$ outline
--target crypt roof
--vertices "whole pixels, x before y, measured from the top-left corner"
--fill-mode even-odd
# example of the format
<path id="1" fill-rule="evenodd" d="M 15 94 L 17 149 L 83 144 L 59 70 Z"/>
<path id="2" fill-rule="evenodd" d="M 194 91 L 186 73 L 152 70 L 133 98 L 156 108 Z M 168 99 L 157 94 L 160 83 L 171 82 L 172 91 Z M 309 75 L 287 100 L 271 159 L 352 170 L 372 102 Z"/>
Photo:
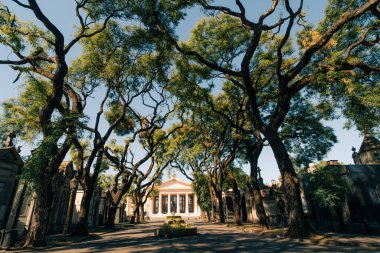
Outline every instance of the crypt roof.
<path id="1" fill-rule="evenodd" d="M 341 175 L 348 175 L 353 182 L 353 183 L 357 185 L 361 185 L 367 187 L 375 187 L 376 185 L 380 185 L 380 165 L 373 165 L 361 164 L 359 165 L 328 165 L 329 167 L 333 167 L 341 169 L 337 172 L 337 173 Z"/>
<path id="2" fill-rule="evenodd" d="M 0 159 L 3 160 L 10 162 L 12 162 L 21 165 L 23 164 L 21 157 L 16 149 L 12 146 L 8 147 L 1 147 L 0 150 Z"/>
<path id="3" fill-rule="evenodd" d="M 365 152 L 371 150 L 375 150 L 379 149 L 380 151 L 380 141 L 372 135 L 370 134 L 365 134 L 364 138 L 359 150 L 359 153 Z"/>

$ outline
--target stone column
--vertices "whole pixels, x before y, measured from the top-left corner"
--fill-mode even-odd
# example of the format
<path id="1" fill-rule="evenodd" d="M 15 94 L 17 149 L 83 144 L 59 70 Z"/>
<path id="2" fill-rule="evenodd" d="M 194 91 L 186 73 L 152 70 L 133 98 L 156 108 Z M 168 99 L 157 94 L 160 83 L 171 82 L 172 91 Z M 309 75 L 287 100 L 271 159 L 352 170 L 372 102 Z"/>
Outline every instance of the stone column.
<path id="1" fill-rule="evenodd" d="M 68 205 L 66 213 L 65 221 L 63 231 L 63 237 L 67 237 L 66 236 L 69 230 L 70 225 L 72 222 L 72 217 L 74 209 L 76 194 L 78 186 L 78 181 L 76 177 L 76 175 L 74 178 L 70 180 L 70 192 Z"/>
<path id="2" fill-rule="evenodd" d="M 198 213 L 198 209 L 197 198 L 196 194 L 194 192 L 193 199 L 194 204 L 193 202 L 194 206 L 194 214 L 197 214 Z"/>
<path id="3" fill-rule="evenodd" d="M 151 198 L 150 205 L 150 215 L 154 214 L 154 207 L 156 196 L 152 196 Z"/>
<path id="4" fill-rule="evenodd" d="M 180 213 L 180 206 L 179 203 L 180 205 L 179 196 L 180 196 L 178 192 L 177 195 L 177 213 Z"/>
<path id="5" fill-rule="evenodd" d="M 168 213 L 170 216 L 171 210 L 171 194 L 168 194 Z"/>
<path id="6" fill-rule="evenodd" d="M 163 194 L 159 193 L 159 202 L 158 206 L 159 204 L 158 213 L 161 214 L 162 214 L 162 195 Z"/>
<path id="7" fill-rule="evenodd" d="M 188 193 L 186 193 L 185 203 L 186 201 L 185 206 L 185 213 L 188 214 L 189 214 L 188 203 Z"/>

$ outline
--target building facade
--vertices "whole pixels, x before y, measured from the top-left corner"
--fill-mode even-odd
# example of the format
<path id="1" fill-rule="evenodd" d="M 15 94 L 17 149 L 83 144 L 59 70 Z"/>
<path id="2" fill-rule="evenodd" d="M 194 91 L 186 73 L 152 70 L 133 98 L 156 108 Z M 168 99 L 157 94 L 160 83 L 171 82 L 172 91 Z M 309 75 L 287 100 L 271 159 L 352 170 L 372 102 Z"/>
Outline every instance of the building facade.
<path id="1" fill-rule="evenodd" d="M 319 203 L 311 198 L 309 198 L 313 219 L 318 227 L 333 230 L 340 230 L 358 233 L 380 233 L 380 145 L 380 141 L 371 135 L 366 134 L 358 152 L 352 147 L 353 152 L 352 157 L 355 164 L 345 165 L 339 164 L 338 162 L 328 163 L 327 168 L 334 168 L 337 172 L 337 176 L 347 177 L 351 184 L 350 194 L 347 195 L 344 204 L 333 210 L 321 207 Z M 313 167 L 308 170 L 312 173 Z"/>
<path id="2" fill-rule="evenodd" d="M 194 218 L 192 219 L 200 218 L 201 214 L 201 211 L 197 202 L 197 196 L 193 191 L 190 183 L 180 180 L 174 178 L 163 182 L 157 187 L 154 194 L 148 198 L 144 206 L 145 214 L 146 217 L 152 220 L 157 219 L 159 220 L 164 218 L 169 215 L 179 215 L 183 218 Z M 133 214 L 134 205 L 132 200 L 129 196 L 127 199 L 126 209 L 128 216 L 132 216 Z"/>
<path id="3" fill-rule="evenodd" d="M 93 195 L 91 199 L 88 217 L 88 225 L 91 226 L 97 226 L 99 222 L 99 209 L 101 198 L 101 191 L 100 187 L 97 186 L 94 191 Z M 84 195 L 84 191 L 81 185 L 79 183 L 78 186 L 75 197 L 74 208 L 71 221 L 71 224 L 76 224 L 78 223 L 81 204 Z"/>
<path id="4" fill-rule="evenodd" d="M 12 146 L 7 146 L 0 148 L 0 229 L 12 229 L 15 222 L 15 216 L 17 216 L 17 210 L 18 208 L 16 199 L 20 198 L 21 194 L 17 191 L 18 187 L 18 183 L 17 176 L 21 173 L 21 169 L 23 165 L 21 158 L 19 155 L 17 150 Z"/>
<path id="5" fill-rule="evenodd" d="M 74 176 L 74 172 L 73 163 L 69 161 L 62 162 L 62 163 L 52 181 L 52 192 L 53 196 L 49 219 L 48 232 L 53 233 L 61 232 L 63 228 L 65 220 L 68 205 L 70 190 L 70 181 Z M 20 201 L 20 208 L 18 216 L 17 226 L 16 227 L 19 232 L 19 235 L 26 234 L 26 232 L 29 228 L 34 211 L 35 199 L 35 194 L 31 190 L 27 188 L 26 184 L 19 185 L 19 190 L 23 191 L 23 195 Z"/>

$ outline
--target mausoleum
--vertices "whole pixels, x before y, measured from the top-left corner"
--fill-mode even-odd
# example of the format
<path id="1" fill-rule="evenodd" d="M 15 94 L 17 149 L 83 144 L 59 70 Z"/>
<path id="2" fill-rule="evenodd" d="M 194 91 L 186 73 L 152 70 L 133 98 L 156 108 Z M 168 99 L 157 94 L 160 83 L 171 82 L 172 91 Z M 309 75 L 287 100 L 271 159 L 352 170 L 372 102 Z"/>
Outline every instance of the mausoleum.
<path id="1" fill-rule="evenodd" d="M 182 216 L 182 218 L 199 218 L 201 215 L 201 211 L 197 203 L 197 196 L 193 191 L 190 183 L 174 178 L 163 182 L 159 185 L 157 187 L 152 195 L 148 197 L 147 201 L 144 207 L 146 217 L 150 219 L 162 219 L 168 215 L 173 215 L 173 214 Z M 133 216 L 133 209 L 134 205 L 131 197 L 128 197 L 126 209 L 129 216 Z"/>

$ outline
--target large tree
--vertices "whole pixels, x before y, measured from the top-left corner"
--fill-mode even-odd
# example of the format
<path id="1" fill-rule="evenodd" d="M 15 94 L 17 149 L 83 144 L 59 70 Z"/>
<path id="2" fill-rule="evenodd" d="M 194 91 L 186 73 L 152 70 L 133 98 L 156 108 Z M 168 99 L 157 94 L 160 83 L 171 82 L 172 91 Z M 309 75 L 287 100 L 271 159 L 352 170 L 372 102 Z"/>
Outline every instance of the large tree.
<path id="1" fill-rule="evenodd" d="M 111 202 L 105 227 L 110 228 L 114 227 L 115 214 L 120 202 L 127 192 L 132 192 L 135 205 L 134 216 L 135 222 L 139 223 L 144 220 L 144 205 L 153 189 L 155 184 L 161 177 L 163 172 L 176 157 L 177 151 L 172 146 L 170 141 L 168 140 L 170 136 L 181 128 L 181 125 L 176 125 L 170 128 L 166 131 L 162 130 L 166 125 L 168 118 L 172 111 L 170 109 L 167 113 L 160 116 L 154 113 L 152 117 L 140 117 L 144 119 L 144 124 L 141 124 L 141 128 L 136 128 L 131 136 L 125 140 L 124 147 L 114 145 L 106 149 L 105 155 L 117 172 L 114 176 L 108 192 L 111 198 Z M 136 148 L 136 142 L 139 142 L 139 148 Z M 157 110 L 158 104 L 155 109 Z"/>
<path id="2" fill-rule="evenodd" d="M 288 0 L 273 0 L 271 6 L 255 20 L 250 20 L 248 10 L 240 0 L 235 0 L 236 8 L 220 5 L 213 5 L 213 1 L 206 1 L 202 0 L 190 2 L 200 6 L 213 17 L 203 21 L 196 27 L 189 42 L 185 43 L 179 43 L 173 34 L 173 27 L 176 23 L 169 23 L 172 19 L 163 17 L 172 16 L 166 1 L 156 1 L 150 5 L 149 17 L 143 16 L 145 23 L 153 27 L 175 45 L 176 49 L 196 62 L 210 68 L 215 75 L 232 81 L 246 92 L 250 111 L 250 119 L 252 123 L 265 137 L 272 149 L 284 182 L 289 210 L 290 221 L 288 235 L 294 238 L 307 237 L 310 231 L 303 212 L 299 187 L 300 183 L 287 149 L 280 136 L 279 131 L 290 109 L 292 99 L 296 96 L 306 87 L 314 83 L 321 73 L 340 71 L 351 69 L 358 71 L 364 71 L 369 74 L 378 71 L 377 67 L 359 60 L 354 62 L 343 59 L 342 63 L 325 65 L 324 57 L 317 58 L 324 52 L 332 49 L 336 43 L 340 45 L 346 41 L 333 36 L 345 29 L 356 20 L 368 14 L 377 20 L 379 12 L 378 8 L 379 0 L 361 1 L 347 1 L 358 3 L 332 20 L 326 27 L 324 34 L 312 29 L 304 23 L 305 15 L 303 11 L 304 0 L 299 1 L 297 7 Z M 307 43 L 299 44 L 298 48 L 292 46 L 291 41 L 297 27 L 306 32 L 303 36 L 312 38 Z M 274 97 L 275 101 L 269 110 L 262 110 L 259 94 L 263 92 Z M 285 13 L 273 23 L 269 20 L 280 11 L 282 5 Z M 275 51 L 269 58 L 261 58 L 269 51 Z M 272 89 L 265 90 L 269 84 Z M 271 64 L 262 64 L 269 60 Z M 344 48 L 349 49 L 350 44 Z M 179 0 L 178 3 L 186 4 Z"/>
<path id="3" fill-rule="evenodd" d="M 89 155 L 85 157 L 84 149 L 79 138 L 75 139 L 74 143 L 80 163 L 78 169 L 80 176 L 80 182 L 84 190 L 79 216 L 79 221 L 76 227 L 75 233 L 84 235 L 88 235 L 87 226 L 90 204 L 104 160 L 105 155 L 109 158 L 113 157 L 106 149 L 110 139 L 113 134 L 126 138 L 126 144 L 124 150 L 120 150 L 123 158 L 130 153 L 130 146 L 135 142 L 143 140 L 142 134 L 148 136 L 152 147 L 148 155 L 132 166 L 132 176 L 125 180 L 119 185 L 119 177 L 128 176 L 124 162 L 131 162 L 124 159 L 119 160 L 115 158 L 110 161 L 119 170 L 114 181 L 114 189 L 110 191 L 113 200 L 107 225 L 113 227 L 114 217 L 118 204 L 136 176 L 136 170 L 154 154 L 156 144 L 153 138 L 158 130 L 163 128 L 175 105 L 175 100 L 167 97 L 165 87 L 168 81 L 167 74 L 170 61 L 170 48 L 165 43 L 161 43 L 146 30 L 136 26 L 129 26 L 123 27 L 115 22 L 110 22 L 104 32 L 82 41 L 83 53 L 74 63 L 70 79 L 78 91 L 75 95 L 85 100 L 85 98 L 79 91 L 83 89 L 91 91 L 99 97 L 103 92 L 103 97 L 99 102 L 99 108 L 93 120 L 86 124 L 80 124 L 83 139 L 90 139 L 90 143 L 87 147 Z M 89 119 L 94 115 L 88 114 Z M 107 128 L 104 123 L 108 124 Z"/>
<path id="4" fill-rule="evenodd" d="M 46 244 L 46 237 L 49 213 L 52 197 L 52 179 L 70 147 L 75 135 L 75 126 L 81 113 L 81 107 L 77 100 L 69 103 L 62 101 L 65 91 L 65 79 L 68 73 L 67 55 L 76 43 L 83 38 L 93 36 L 103 31 L 109 20 L 117 16 L 125 7 L 120 1 L 113 1 L 103 3 L 88 1 L 77 1 L 75 7 L 79 23 L 78 28 L 74 36 L 66 42 L 63 34 L 41 9 L 36 0 L 29 0 L 24 2 L 12 0 L 13 4 L 30 12 L 32 17 L 40 25 L 36 25 L 32 22 L 24 22 L 10 11 L 10 7 L 0 2 L 0 43 L 11 53 L 7 59 L 1 59 L 0 64 L 7 64 L 19 73 L 17 78 L 26 76 L 35 83 L 35 88 L 40 89 L 37 93 L 46 95 L 40 100 L 40 106 L 37 110 L 35 125 L 37 129 L 39 142 L 26 164 L 29 169 L 27 173 L 31 175 L 30 181 L 36 194 L 34 213 L 29 231 L 24 246 L 42 246 Z M 94 30 L 94 26 L 99 24 L 98 28 Z M 41 92 L 41 88 L 46 90 Z"/>

